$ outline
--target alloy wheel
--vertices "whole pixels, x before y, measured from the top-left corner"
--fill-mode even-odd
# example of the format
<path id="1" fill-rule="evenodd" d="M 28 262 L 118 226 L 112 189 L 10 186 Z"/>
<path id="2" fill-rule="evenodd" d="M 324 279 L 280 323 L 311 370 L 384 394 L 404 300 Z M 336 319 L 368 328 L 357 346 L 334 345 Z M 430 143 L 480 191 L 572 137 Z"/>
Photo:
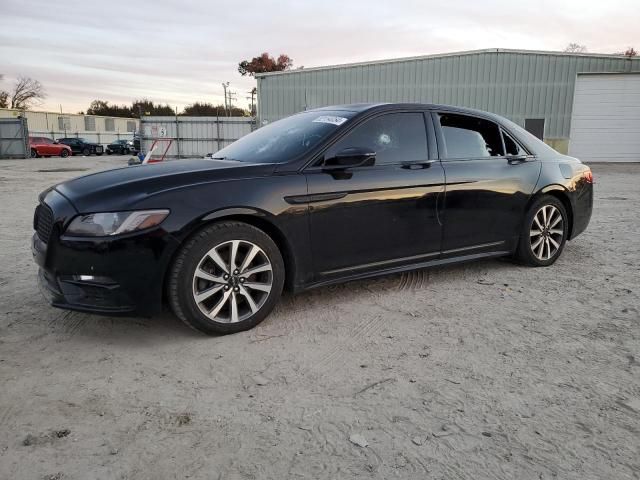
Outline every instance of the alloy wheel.
<path id="1" fill-rule="evenodd" d="M 246 320 L 259 311 L 269 297 L 273 284 L 273 268 L 270 260 L 264 251 L 254 243 L 244 240 L 231 240 L 220 244 L 209 250 L 199 262 L 193 275 L 192 288 L 193 298 L 200 311 L 211 320 L 222 323 L 236 323 Z"/>
<path id="2" fill-rule="evenodd" d="M 547 261 L 554 257 L 558 252 L 562 244 L 564 235 L 564 219 L 559 209 L 552 205 L 544 205 L 534 215 L 530 230 L 530 237 L 531 251 L 536 258 L 541 261 Z"/>

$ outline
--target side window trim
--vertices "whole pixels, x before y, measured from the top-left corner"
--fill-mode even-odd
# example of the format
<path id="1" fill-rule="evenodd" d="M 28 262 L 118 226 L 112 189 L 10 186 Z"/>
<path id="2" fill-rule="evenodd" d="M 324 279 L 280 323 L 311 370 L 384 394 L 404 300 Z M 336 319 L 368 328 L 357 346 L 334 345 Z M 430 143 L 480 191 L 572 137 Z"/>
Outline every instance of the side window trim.
<path id="1" fill-rule="evenodd" d="M 366 122 L 385 115 L 403 113 L 414 113 L 421 114 L 423 119 L 426 134 L 427 152 L 427 158 L 424 160 L 439 160 L 436 149 L 436 156 L 432 158 L 432 152 L 430 132 L 430 126 L 425 116 L 431 112 L 428 110 L 419 109 L 415 110 L 396 110 L 377 112 L 371 115 L 365 117 L 352 125 L 339 136 L 335 138 L 328 144 L 309 162 L 300 170 L 312 172 L 321 170 L 322 164 L 324 160 L 324 156 L 327 151 L 357 128 Z M 372 167 L 356 167 L 353 169 L 365 168 L 367 169 L 406 165 L 408 162 L 396 162 L 398 163 L 377 164 Z M 411 162 L 412 163 L 418 163 L 421 161 Z"/>
<path id="2" fill-rule="evenodd" d="M 500 130 L 503 143 L 503 147 L 505 154 L 504 156 L 508 158 L 515 156 L 513 155 L 507 154 L 506 145 L 504 141 L 504 136 L 507 135 L 515 144 L 519 146 L 521 150 L 525 152 L 525 156 L 534 157 L 525 146 L 519 141 L 517 139 L 512 133 L 507 130 L 501 125 L 499 125 Z"/>
<path id="3" fill-rule="evenodd" d="M 439 111 L 432 110 L 430 113 L 431 115 L 432 125 L 435 131 L 436 142 L 438 153 L 438 159 L 442 162 L 447 160 L 446 144 L 444 140 L 444 136 L 440 125 L 439 118 Z"/>

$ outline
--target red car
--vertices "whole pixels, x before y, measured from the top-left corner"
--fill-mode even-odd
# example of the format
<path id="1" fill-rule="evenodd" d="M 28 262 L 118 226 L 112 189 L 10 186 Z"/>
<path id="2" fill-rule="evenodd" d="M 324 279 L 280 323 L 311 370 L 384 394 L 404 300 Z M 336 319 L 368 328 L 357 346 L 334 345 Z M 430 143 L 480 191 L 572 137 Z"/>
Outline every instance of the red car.
<path id="1" fill-rule="evenodd" d="M 30 149 L 30 153 L 32 158 L 47 156 L 59 156 L 64 158 L 72 155 L 72 150 L 69 146 L 65 145 L 46 137 L 29 137 Z"/>

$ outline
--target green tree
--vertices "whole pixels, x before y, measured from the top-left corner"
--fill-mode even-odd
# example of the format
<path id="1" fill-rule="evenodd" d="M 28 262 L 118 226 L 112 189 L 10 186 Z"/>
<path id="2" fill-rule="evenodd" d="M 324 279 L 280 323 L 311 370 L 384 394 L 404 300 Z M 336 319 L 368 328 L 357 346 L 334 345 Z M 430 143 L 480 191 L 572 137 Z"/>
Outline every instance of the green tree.
<path id="1" fill-rule="evenodd" d="M 215 105 L 205 102 L 194 102 L 194 103 L 186 106 L 180 115 L 189 116 L 226 116 L 224 105 Z M 248 111 L 238 107 L 231 107 L 229 113 L 230 116 L 248 116 L 249 112 Z"/>
<path id="2" fill-rule="evenodd" d="M 96 115 L 118 117 L 131 117 L 133 116 L 131 107 L 129 107 L 122 105 L 109 104 L 109 102 L 101 100 L 93 100 L 87 110 L 87 115 Z"/>
<path id="3" fill-rule="evenodd" d="M 156 104 L 152 101 L 148 99 L 142 99 L 133 101 L 131 109 L 134 117 L 147 115 L 160 116 L 168 116 L 175 115 L 175 112 L 173 108 L 167 104 L 163 105 L 159 104 Z"/>

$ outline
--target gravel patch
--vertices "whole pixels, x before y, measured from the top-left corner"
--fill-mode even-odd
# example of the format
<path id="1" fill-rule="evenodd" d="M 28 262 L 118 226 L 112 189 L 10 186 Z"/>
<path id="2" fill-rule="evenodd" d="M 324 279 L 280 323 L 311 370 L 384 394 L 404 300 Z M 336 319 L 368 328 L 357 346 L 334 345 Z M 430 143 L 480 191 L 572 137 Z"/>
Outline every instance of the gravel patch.
<path id="1" fill-rule="evenodd" d="M 29 243 L 37 194 L 50 185 L 78 174 L 125 165 L 128 157 L 103 157 L 0 161 L 0 478 L 131 479 L 184 478 L 302 478 L 593 479 L 638 479 L 640 468 L 640 164 L 594 165 L 596 206 L 589 229 L 568 245 L 554 267 L 531 269 L 500 260 L 416 272 L 314 290 L 295 296 L 286 295 L 271 316 L 254 330 L 226 337 L 204 337 L 191 330 L 168 313 L 149 319 L 100 317 L 49 308 L 39 293 Z"/>

